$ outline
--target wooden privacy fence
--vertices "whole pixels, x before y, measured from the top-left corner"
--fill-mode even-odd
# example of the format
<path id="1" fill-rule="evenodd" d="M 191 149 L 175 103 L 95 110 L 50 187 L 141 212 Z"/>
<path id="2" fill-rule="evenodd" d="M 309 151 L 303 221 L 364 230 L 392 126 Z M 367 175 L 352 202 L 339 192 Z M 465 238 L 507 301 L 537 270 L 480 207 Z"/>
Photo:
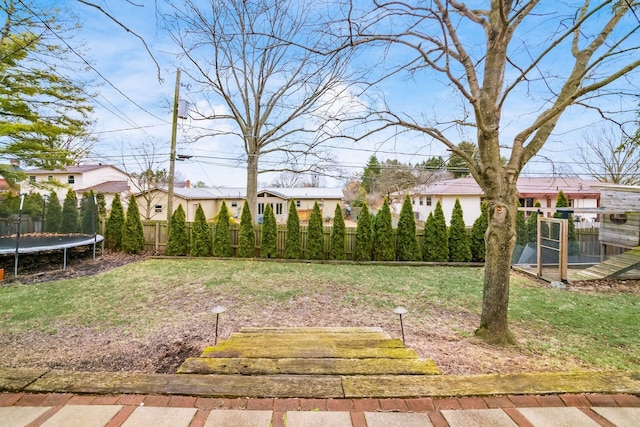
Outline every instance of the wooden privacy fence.
<path id="1" fill-rule="evenodd" d="M 145 239 L 145 251 L 164 253 L 168 238 L 166 221 L 143 221 L 143 228 Z M 601 247 L 598 237 L 598 228 L 577 229 L 576 234 L 579 245 L 579 253 L 585 255 L 599 255 Z M 347 260 L 353 259 L 356 231 L 356 227 L 345 227 L 345 253 Z M 278 224 L 277 229 L 277 242 L 279 253 L 279 257 L 283 257 L 286 234 L 286 224 Z M 324 226 L 324 258 L 328 260 L 331 247 L 331 234 L 332 226 Z M 235 257 L 238 246 L 239 224 L 230 224 L 232 253 Z M 254 225 L 256 239 L 255 246 L 255 256 L 258 257 L 261 240 L 261 225 Z M 307 239 L 307 226 L 301 224 L 301 245 L 304 259 Z M 416 233 L 421 247 L 423 242 L 423 229 L 418 229 Z M 187 231 L 190 243 L 193 223 L 187 223 Z M 214 225 L 210 224 L 212 238 L 214 233 Z M 103 234 L 104 232 L 104 221 L 103 223 Z"/>

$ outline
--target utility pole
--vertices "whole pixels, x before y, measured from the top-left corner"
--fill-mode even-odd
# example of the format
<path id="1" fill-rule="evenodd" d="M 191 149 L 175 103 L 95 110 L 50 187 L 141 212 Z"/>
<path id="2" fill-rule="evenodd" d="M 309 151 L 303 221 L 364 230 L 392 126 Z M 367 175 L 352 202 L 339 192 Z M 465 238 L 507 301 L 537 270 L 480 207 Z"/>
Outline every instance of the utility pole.
<path id="1" fill-rule="evenodd" d="M 170 225 L 170 221 L 173 211 L 173 204 L 174 184 L 175 172 L 176 150 L 177 129 L 178 111 L 180 84 L 180 77 L 181 71 L 177 68 L 176 75 L 176 82 L 175 87 L 173 108 L 172 129 L 171 140 L 170 163 L 168 189 L 167 198 L 168 196 L 167 205 L 167 223 L 168 227 L 167 232 L 167 236 Z"/>

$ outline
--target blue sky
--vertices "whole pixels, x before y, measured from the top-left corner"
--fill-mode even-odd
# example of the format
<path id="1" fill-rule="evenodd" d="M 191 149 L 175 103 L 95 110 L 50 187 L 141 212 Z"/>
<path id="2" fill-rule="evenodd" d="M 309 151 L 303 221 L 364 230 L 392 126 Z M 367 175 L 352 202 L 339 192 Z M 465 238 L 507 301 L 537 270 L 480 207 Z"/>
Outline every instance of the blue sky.
<path id="1" fill-rule="evenodd" d="M 97 1 L 101 6 L 143 37 L 159 63 L 162 83 L 158 79 L 156 66 L 139 40 L 95 10 L 74 0 L 56 0 L 42 3 L 70 7 L 79 18 L 82 26 L 73 42 L 82 42 L 86 48 L 82 55 L 93 64 L 94 70 L 79 75 L 94 82 L 97 102 L 95 132 L 98 138 L 95 161 L 118 164 L 123 156 L 129 168 L 135 169 L 134 153 L 128 148 L 144 141 L 154 140 L 159 142 L 159 166 L 168 168 L 168 158 L 171 129 L 171 104 L 175 82 L 174 54 L 178 49 L 156 28 L 156 14 L 153 0 L 138 0 L 134 2 L 123 0 Z M 202 181 L 209 185 L 244 186 L 246 177 L 241 159 L 242 150 L 237 140 L 221 137 L 191 146 L 184 142 L 198 124 L 188 119 L 180 121 L 178 129 L 178 153 L 193 156 L 190 160 L 176 163 L 178 173 L 193 182 Z M 379 160 L 392 159 L 415 163 L 436 155 L 448 156 L 441 144 L 416 133 L 395 135 L 387 133 L 356 144 L 346 141 L 335 141 L 331 145 L 338 161 L 348 173 L 361 171 L 370 155 L 376 153 Z M 384 83 L 379 87 L 389 105 L 410 115 L 456 116 L 457 99 L 442 81 L 425 74 L 418 74 L 414 79 L 400 76 Z M 554 172 L 551 158 L 560 172 L 580 172 L 573 158 L 577 145 L 581 143 L 585 132 L 602 121 L 594 111 L 577 108 L 565 115 L 543 150 L 524 171 L 530 175 Z M 505 142 L 540 110 L 540 106 L 523 96 L 506 106 L 502 123 Z M 637 106 L 637 98 L 610 98 L 607 108 L 626 112 L 622 117 L 628 120 Z M 199 102 L 188 79 L 182 78 L 181 97 Z M 452 139 L 474 139 L 473 132 L 455 130 L 450 134 Z M 562 67 L 562 56 L 554 56 L 547 67 Z M 538 22 L 527 31 L 546 31 Z M 402 59 L 406 52 L 394 51 L 392 59 Z M 259 180 L 267 185 L 274 176 L 261 176 Z M 335 180 L 326 178 L 326 185 L 337 184 Z M 378 53 L 372 49 L 371 56 L 375 58 Z M 543 36 L 531 40 L 542 41 Z"/>

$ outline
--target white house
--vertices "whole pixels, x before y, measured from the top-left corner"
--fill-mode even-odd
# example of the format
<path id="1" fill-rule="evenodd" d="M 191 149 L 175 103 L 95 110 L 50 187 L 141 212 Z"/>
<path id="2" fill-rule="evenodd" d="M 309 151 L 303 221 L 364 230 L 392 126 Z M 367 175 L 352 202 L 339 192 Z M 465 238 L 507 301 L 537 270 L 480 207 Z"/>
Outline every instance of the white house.
<path id="1" fill-rule="evenodd" d="M 480 215 L 481 204 L 484 199 L 484 192 L 472 177 L 467 177 L 440 181 L 426 185 L 418 186 L 403 192 L 392 193 L 392 210 L 396 213 L 400 213 L 405 194 L 410 194 L 414 213 L 419 221 L 425 221 L 430 213 L 434 210 L 438 200 L 441 204 L 448 224 L 456 199 L 459 199 L 464 215 L 465 226 L 471 226 Z M 586 180 L 575 177 L 557 177 L 522 177 L 518 179 L 517 185 L 522 206 L 527 207 L 532 207 L 536 201 L 540 202 L 543 208 L 554 208 L 558 192 L 562 190 L 569 201 L 570 206 L 576 208 L 599 208 L 600 190 L 596 187 L 602 183 L 592 180 Z"/>
<path id="2" fill-rule="evenodd" d="M 69 188 L 73 189 L 79 200 L 84 193 L 92 191 L 96 193 L 104 193 L 107 209 L 109 209 L 115 194 L 119 193 L 122 200 L 125 205 L 133 187 L 129 177 L 125 172 L 114 166 L 99 164 L 95 165 L 81 165 L 69 166 L 64 169 L 53 170 L 39 169 L 30 169 L 24 171 L 28 179 L 20 183 L 23 192 L 34 192 L 42 194 L 47 194 L 53 190 L 62 203 Z"/>

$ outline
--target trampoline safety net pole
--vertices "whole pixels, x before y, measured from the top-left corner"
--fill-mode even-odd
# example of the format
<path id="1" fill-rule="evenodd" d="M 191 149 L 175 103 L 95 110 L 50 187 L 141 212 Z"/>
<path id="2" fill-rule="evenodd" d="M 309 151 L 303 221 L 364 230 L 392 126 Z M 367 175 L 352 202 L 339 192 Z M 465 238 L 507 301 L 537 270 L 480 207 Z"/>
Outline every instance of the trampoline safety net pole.
<path id="1" fill-rule="evenodd" d="M 63 270 L 66 270 L 67 260 L 67 249 L 65 246 L 64 251 L 64 255 L 63 266 Z"/>
<path id="2" fill-rule="evenodd" d="M 21 217 L 25 196 L 24 192 L 21 196 L 17 226 L 16 235 L 16 245 L 14 261 L 14 277 L 17 277 L 18 273 L 19 253 L 19 245 L 20 233 L 21 221 Z"/>

